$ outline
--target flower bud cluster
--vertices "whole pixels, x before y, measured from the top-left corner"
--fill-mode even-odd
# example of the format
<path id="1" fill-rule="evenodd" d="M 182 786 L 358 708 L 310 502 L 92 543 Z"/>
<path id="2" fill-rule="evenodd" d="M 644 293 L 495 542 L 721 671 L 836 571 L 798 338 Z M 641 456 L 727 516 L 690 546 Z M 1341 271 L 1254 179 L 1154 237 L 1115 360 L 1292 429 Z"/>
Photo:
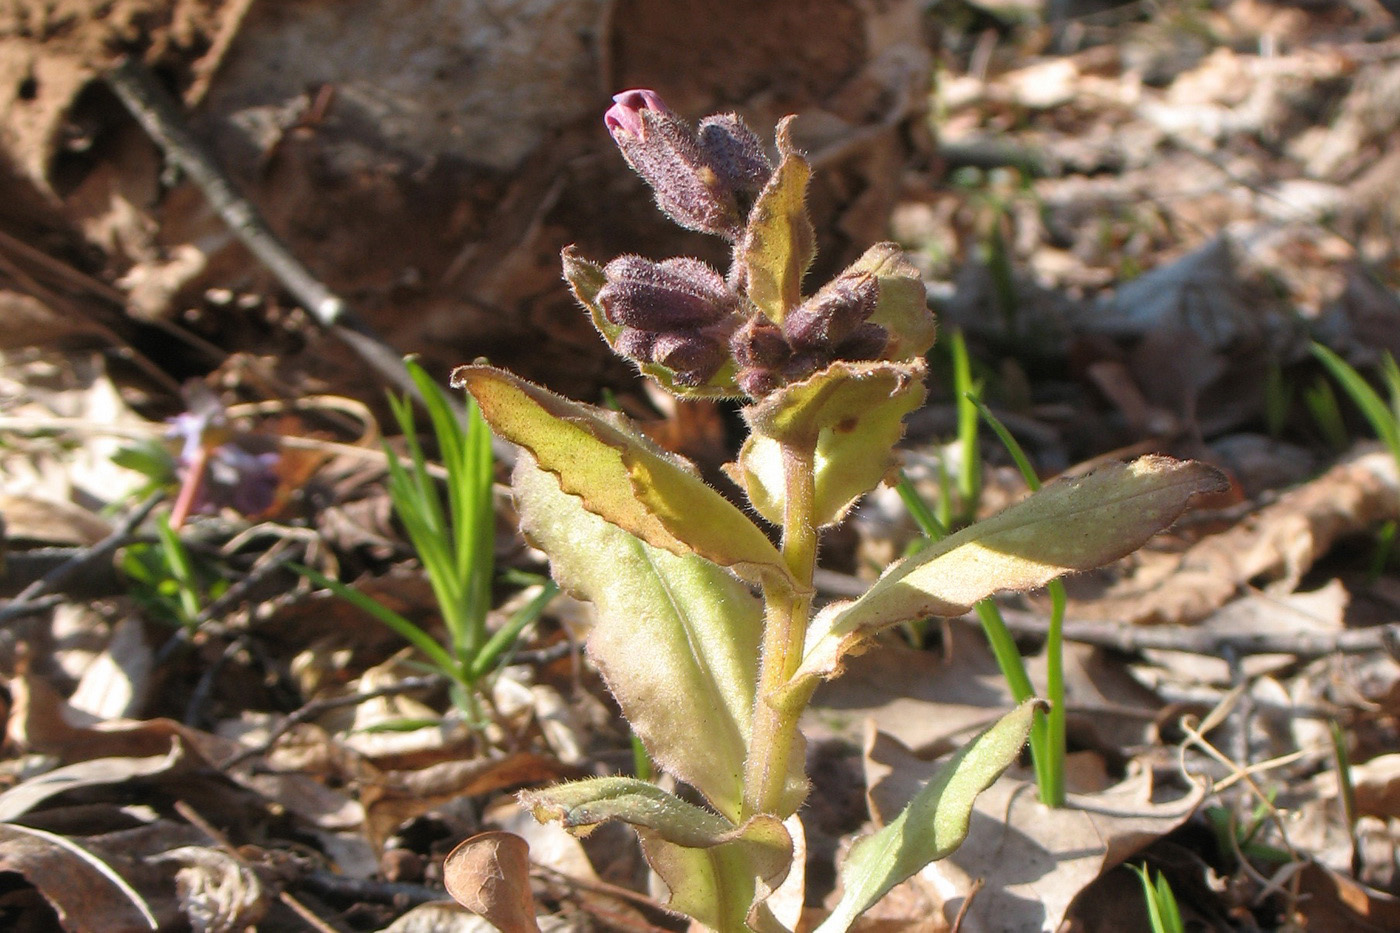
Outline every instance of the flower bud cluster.
<path id="1" fill-rule="evenodd" d="M 597 300 L 607 321 L 623 328 L 613 345 L 618 353 L 639 363 L 656 363 L 674 371 L 678 384 L 694 386 L 707 382 L 730 358 L 724 342 L 737 323 L 738 299 L 718 272 L 695 258 L 673 258 L 659 263 L 634 255 L 625 255 L 610 262 L 603 271 L 607 283 L 598 291 Z"/>
<path id="2" fill-rule="evenodd" d="M 738 329 L 730 341 L 730 348 L 739 369 L 736 377 L 740 388 L 751 397 L 762 397 L 785 383 L 802 378 L 836 360 L 867 360 L 879 358 L 888 343 L 888 333 L 882 326 L 868 322 L 878 303 L 879 289 L 877 278 L 861 273 L 840 276 L 787 315 L 780 329 L 759 314 Z"/>
<path id="3" fill-rule="evenodd" d="M 654 91 L 637 89 L 615 95 L 614 104 L 605 115 L 605 124 L 627 162 L 653 188 L 659 208 L 682 227 L 735 239 L 742 232 L 748 207 L 773 172 L 759 139 L 735 113 L 708 117 L 695 129 L 676 116 Z"/>
<path id="4" fill-rule="evenodd" d="M 879 279 L 869 271 L 847 271 L 776 321 L 761 312 L 747 296 L 742 272 L 728 279 L 698 259 L 678 258 L 659 262 L 627 254 L 603 266 L 594 309 L 613 330 L 607 334 L 616 352 L 644 366 L 654 364 L 669 370 L 676 386 L 740 391 L 759 399 L 838 360 L 877 360 L 886 350 L 890 333 L 870 320 L 880 299 Z M 695 129 L 677 117 L 652 90 L 621 92 L 605 116 L 605 124 L 628 162 L 651 186 L 661 209 L 683 227 L 724 236 L 737 244 L 735 263 L 741 262 L 751 208 L 775 173 L 758 137 L 733 113 L 706 117 Z"/>

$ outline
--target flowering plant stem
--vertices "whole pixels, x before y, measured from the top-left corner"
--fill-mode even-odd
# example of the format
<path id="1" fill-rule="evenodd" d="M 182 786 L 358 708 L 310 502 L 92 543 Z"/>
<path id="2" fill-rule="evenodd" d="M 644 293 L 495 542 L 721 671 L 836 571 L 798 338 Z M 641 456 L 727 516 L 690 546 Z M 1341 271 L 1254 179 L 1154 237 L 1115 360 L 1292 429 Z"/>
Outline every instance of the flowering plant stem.
<path id="1" fill-rule="evenodd" d="M 520 446 L 512 482 L 523 533 L 550 558 L 554 579 L 597 610 L 586 647 L 650 761 L 696 792 L 689 800 L 635 777 L 603 776 L 521 794 L 533 815 L 579 833 L 614 818 L 635 826 L 648 860 L 671 893 L 668 905 L 708 929 L 739 932 L 794 929 L 798 916 L 780 916 L 774 890 L 799 884 L 800 809 L 809 791 L 797 726 L 817 686 L 885 629 L 934 616 L 957 616 L 996 591 L 1035 588 L 1066 572 L 1094 567 L 1133 550 L 1182 511 L 1193 494 L 1219 483 L 1211 468 L 1151 457 L 1057 486 L 896 562 L 860 599 L 813 609 L 819 536 L 892 471 L 905 416 L 921 404 L 934 324 L 917 271 L 891 243 L 877 244 L 814 294 L 803 295 L 803 279 L 816 249 L 805 197 L 811 168 L 780 123 L 776 167 L 736 114 L 711 116 L 694 128 L 669 111 L 653 91 L 620 93 L 605 121 L 627 160 L 654 188 L 658 206 L 681 225 L 731 240 L 735 266 L 725 275 L 694 259 L 623 256 L 601 266 L 566 248 L 565 277 L 604 340 L 660 386 L 681 398 L 741 398 L 748 436 L 727 470 L 749 502 L 745 511 L 707 484 L 689 463 L 661 449 L 617 413 L 574 402 L 486 364 L 462 366 L 452 383 L 469 391 L 495 434 Z M 1020 705 L 954 755 L 883 830 L 857 841 L 842 868 L 842 897 L 819 933 L 842 933 L 893 885 L 957 848 L 969 831 L 974 800 L 1016 759 L 1040 710 L 1003 625 L 999 653 L 1014 658 Z M 508 872 L 497 837 L 454 850 L 448 867 L 483 859 L 485 875 L 448 881 L 472 905 L 491 880 Z M 758 520 L 781 530 L 777 546 Z"/>

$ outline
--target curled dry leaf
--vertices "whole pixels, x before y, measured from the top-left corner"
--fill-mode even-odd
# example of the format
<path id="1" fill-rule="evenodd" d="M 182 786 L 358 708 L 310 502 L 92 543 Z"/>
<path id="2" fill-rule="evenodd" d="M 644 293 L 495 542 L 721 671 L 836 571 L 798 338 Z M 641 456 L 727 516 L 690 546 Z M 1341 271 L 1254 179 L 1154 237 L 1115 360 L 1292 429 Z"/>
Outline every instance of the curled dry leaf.
<path id="1" fill-rule="evenodd" d="M 460 844 L 448 854 L 443 870 L 445 887 L 455 900 L 485 918 L 504 933 L 539 933 L 529 879 L 529 845 L 513 833 L 493 831 L 474 836 Z"/>
<path id="2" fill-rule="evenodd" d="M 52 906 L 66 929 L 82 933 L 123 933 L 157 929 L 158 923 L 144 899 L 108 864 L 70 839 L 43 830 L 6 823 L 0 825 L 0 872 L 13 872 L 25 878 Z"/>

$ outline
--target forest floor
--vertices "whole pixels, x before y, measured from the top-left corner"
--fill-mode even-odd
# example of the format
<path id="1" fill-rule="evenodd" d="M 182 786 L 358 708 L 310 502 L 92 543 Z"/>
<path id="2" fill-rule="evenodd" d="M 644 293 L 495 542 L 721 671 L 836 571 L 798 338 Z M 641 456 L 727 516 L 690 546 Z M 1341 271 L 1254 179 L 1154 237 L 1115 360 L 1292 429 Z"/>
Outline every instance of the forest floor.
<path id="1" fill-rule="evenodd" d="M 924 274 L 940 324 L 927 404 L 908 418 L 902 468 L 926 501 L 949 519 L 994 513 L 1027 491 L 997 437 L 983 429 L 975 459 L 960 442 L 951 349 L 961 334 L 982 396 L 1020 441 L 1043 479 L 1155 451 L 1210 462 L 1231 484 L 1123 562 L 1068 580 L 1067 689 L 1071 806 L 1046 811 L 1017 768 L 981 799 L 967 845 L 895 889 L 856 929 L 918 931 L 961 930 L 1146 930 L 1140 864 L 1169 883 L 1190 930 L 1400 930 L 1400 371 L 1400 29 L 1383 4 L 1238 2 L 1137 4 L 1047 28 L 1008 2 L 941 4 L 930 118 L 938 159 L 909 169 L 889 228 Z M 4 524 L 0 650 L 6 747 L 0 762 L 0 925 L 17 930 L 487 930 L 444 894 L 443 858 L 460 841 L 487 828 L 515 832 L 530 841 L 534 890 L 543 930 L 680 930 L 629 832 L 609 824 L 581 841 L 532 819 L 513 794 L 567 778 L 648 770 L 584 649 L 591 607 L 559 594 L 479 687 L 478 722 L 400 631 L 292 569 L 305 564 L 445 640 L 434 592 L 389 498 L 386 459 L 412 452 L 367 371 L 318 375 L 290 396 L 264 363 L 312 319 L 285 313 L 258 354 L 239 353 L 180 391 L 141 367 L 94 324 L 83 340 L 6 341 L 0 378 L 0 511 Z M 805 727 L 813 791 L 806 809 L 805 923 L 819 922 L 849 841 L 896 810 L 939 759 L 1013 705 L 975 616 L 897 630 L 819 691 Z M 856 595 L 919 534 L 895 490 L 880 489 L 822 543 L 821 599 Z M 519 536 L 501 468 L 496 496 L 495 630 L 543 590 L 549 567 Z M 64 263 L 0 234 L 0 331 L 29 328 Z M 731 457 L 733 410 L 651 401 L 649 431 L 664 443 L 717 463 Z M 1001 602 L 1039 684 L 1048 600 L 1038 593 Z M 1366 376 L 1384 401 L 1379 430 L 1311 349 L 1316 340 Z M 205 311 L 246 318 L 276 304 L 234 292 L 207 295 Z M 87 285 L 124 295 L 136 277 Z M 429 462 L 437 450 L 420 413 Z"/>

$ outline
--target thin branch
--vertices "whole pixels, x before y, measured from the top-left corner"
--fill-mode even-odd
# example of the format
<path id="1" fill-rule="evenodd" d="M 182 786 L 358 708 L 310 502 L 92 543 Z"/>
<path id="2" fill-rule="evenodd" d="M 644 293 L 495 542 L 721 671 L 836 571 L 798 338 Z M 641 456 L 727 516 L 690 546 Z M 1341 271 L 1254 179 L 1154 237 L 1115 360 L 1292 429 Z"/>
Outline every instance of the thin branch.
<path id="1" fill-rule="evenodd" d="M 379 337 L 370 325 L 339 296 L 320 280 L 283 244 L 254 205 L 239 193 L 236 186 L 190 129 L 180 105 L 137 57 L 129 56 L 103 76 L 114 93 L 170 161 L 181 169 L 197 186 L 228 227 L 320 325 L 335 335 L 393 386 L 417 399 L 421 396 L 403 364 L 402 354 Z M 493 437 L 493 453 L 503 463 L 514 464 L 514 446 Z M 465 419 L 465 408 L 454 395 L 447 399 L 458 419 Z"/>
<path id="2" fill-rule="evenodd" d="M 0 610 L 0 624 L 22 616 L 33 614 L 35 608 L 43 598 L 59 590 L 78 575 L 99 562 L 110 558 L 116 550 L 132 541 L 135 531 L 164 496 L 159 492 L 149 497 L 123 520 L 109 535 L 91 547 L 80 549 L 71 557 L 29 585 Z"/>

